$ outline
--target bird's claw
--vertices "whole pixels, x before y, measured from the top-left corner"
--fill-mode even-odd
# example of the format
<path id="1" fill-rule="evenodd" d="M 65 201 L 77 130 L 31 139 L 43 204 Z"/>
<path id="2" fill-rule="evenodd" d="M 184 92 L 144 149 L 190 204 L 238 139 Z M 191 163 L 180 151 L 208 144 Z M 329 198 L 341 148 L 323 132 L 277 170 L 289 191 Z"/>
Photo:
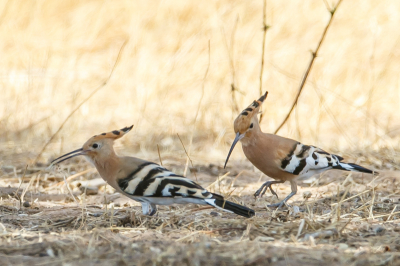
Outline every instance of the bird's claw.
<path id="1" fill-rule="evenodd" d="M 277 193 L 273 190 L 271 186 L 273 184 L 264 184 L 254 193 L 254 197 L 257 198 L 257 196 L 258 196 L 262 197 L 266 192 L 268 189 L 269 188 L 272 194 L 278 198 L 276 199 L 279 199 Z"/>
<path id="2" fill-rule="evenodd" d="M 261 188 L 257 190 L 254 194 L 254 196 L 256 199 L 258 195 L 259 196 L 263 188 L 262 186 Z"/>
<path id="3" fill-rule="evenodd" d="M 277 197 L 278 200 L 279 198 L 277 194 L 272 188 L 271 185 L 269 188 L 272 194 Z M 265 192 L 264 191 L 264 193 L 265 193 Z"/>

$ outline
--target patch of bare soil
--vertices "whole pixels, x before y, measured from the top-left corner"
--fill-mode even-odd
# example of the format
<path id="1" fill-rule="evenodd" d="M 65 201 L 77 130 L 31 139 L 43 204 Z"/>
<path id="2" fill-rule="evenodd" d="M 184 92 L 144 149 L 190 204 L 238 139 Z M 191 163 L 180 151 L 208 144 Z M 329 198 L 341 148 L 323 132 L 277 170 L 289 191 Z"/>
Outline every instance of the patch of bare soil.
<path id="1" fill-rule="evenodd" d="M 201 165 L 192 170 L 190 177 L 211 190 L 223 194 L 233 201 L 241 203 L 256 210 L 257 216 L 247 219 L 203 206 L 191 205 L 161 206 L 154 217 L 142 216 L 139 204 L 112 191 L 85 162 L 77 160 L 71 162 L 67 173 L 63 171 L 47 172 L 44 167 L 28 169 L 3 165 L 0 180 L 0 265 L 178 265 L 314 265 L 400 265 L 400 243 L 399 172 L 382 170 L 378 176 L 336 171 L 332 171 L 302 183 L 296 196 L 289 202 L 293 206 L 280 210 L 269 209 L 265 206 L 278 200 L 268 192 L 262 199 L 254 199 L 252 194 L 267 178 L 254 170 L 248 162 L 233 162 L 228 174 L 216 165 Z M 290 192 L 289 183 L 274 187 L 281 199 Z M 167 167 L 179 172 L 184 167 L 167 165 Z M 68 187 L 63 179 L 67 177 Z"/>

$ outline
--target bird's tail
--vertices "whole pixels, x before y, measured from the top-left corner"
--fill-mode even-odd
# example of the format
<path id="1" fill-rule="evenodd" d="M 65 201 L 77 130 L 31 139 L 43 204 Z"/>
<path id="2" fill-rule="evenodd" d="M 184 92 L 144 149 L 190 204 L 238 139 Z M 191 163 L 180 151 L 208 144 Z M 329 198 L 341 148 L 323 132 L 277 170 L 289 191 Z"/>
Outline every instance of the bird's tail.
<path id="1" fill-rule="evenodd" d="M 226 200 L 220 195 L 212 193 L 212 198 L 206 199 L 205 198 L 206 203 L 219 209 L 242 216 L 248 218 L 249 218 L 255 215 L 255 211 L 251 209 L 246 207 Z"/>
<path id="2" fill-rule="evenodd" d="M 338 165 L 334 166 L 333 169 L 337 169 L 349 171 L 353 171 L 365 173 L 374 174 L 378 174 L 378 172 L 374 171 L 371 170 L 363 167 L 356 164 L 351 163 L 347 163 L 339 162 Z"/>

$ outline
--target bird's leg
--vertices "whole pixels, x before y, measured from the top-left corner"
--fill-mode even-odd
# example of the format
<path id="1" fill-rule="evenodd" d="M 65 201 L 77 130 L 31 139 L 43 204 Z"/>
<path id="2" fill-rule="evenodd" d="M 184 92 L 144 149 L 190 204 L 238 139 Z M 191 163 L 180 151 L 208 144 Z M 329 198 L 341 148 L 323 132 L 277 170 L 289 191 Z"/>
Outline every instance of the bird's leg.
<path id="1" fill-rule="evenodd" d="M 141 202 L 142 206 L 142 214 L 145 215 L 152 216 L 157 212 L 157 208 L 155 204 L 150 203 L 146 202 Z"/>
<path id="2" fill-rule="evenodd" d="M 142 214 L 144 215 L 148 215 L 149 213 L 149 203 L 145 202 L 141 202 L 142 210 Z"/>
<path id="3" fill-rule="evenodd" d="M 151 210 L 149 214 L 147 215 L 152 216 L 157 212 L 157 206 L 154 204 L 150 204 L 150 208 Z"/>
<path id="4" fill-rule="evenodd" d="M 272 189 L 271 185 L 274 184 L 280 183 L 284 183 L 286 181 L 267 181 L 269 182 L 265 182 L 254 194 L 254 197 L 260 196 L 261 197 L 265 194 L 268 188 L 270 189 L 271 193 L 277 197 L 278 199 L 278 196 L 276 192 Z"/>
<path id="5" fill-rule="evenodd" d="M 269 207 L 275 207 L 280 208 L 284 205 L 285 205 L 287 201 L 297 193 L 297 183 L 293 180 L 290 181 L 291 185 L 291 192 L 285 199 L 280 202 L 273 204 L 267 206 Z"/>

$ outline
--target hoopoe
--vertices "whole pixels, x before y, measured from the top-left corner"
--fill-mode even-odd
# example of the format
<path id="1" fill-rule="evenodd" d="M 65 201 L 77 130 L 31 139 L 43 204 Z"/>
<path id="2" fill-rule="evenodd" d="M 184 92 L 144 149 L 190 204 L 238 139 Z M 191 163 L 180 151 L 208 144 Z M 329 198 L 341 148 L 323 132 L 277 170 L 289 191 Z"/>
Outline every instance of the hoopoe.
<path id="1" fill-rule="evenodd" d="M 157 210 L 156 205 L 186 204 L 191 203 L 206 205 L 210 205 L 227 212 L 234 213 L 249 218 L 256 214 L 253 210 L 241 205 L 226 200 L 220 195 L 209 192 L 191 180 L 176 174 L 155 163 L 143 160 L 138 158 L 125 156 L 118 156 L 113 149 L 114 140 L 119 139 L 132 129 L 133 125 L 131 126 L 94 136 L 84 143 L 83 147 L 61 156 L 51 162 L 51 166 L 62 162 L 76 156 L 82 155 L 95 166 L 100 175 L 106 182 L 120 193 L 142 204 L 142 214 L 151 216 L 155 214 Z"/>
<path id="2" fill-rule="evenodd" d="M 231 153 L 239 140 L 242 144 L 242 148 L 245 155 L 250 162 L 263 173 L 276 180 L 266 182 L 255 192 L 254 197 L 263 196 L 269 187 L 272 194 L 278 197 L 271 185 L 284 182 L 289 181 L 291 185 L 291 193 L 283 200 L 275 204 L 269 205 L 269 207 L 281 207 L 293 196 L 297 193 L 297 186 L 296 179 L 306 179 L 316 174 L 321 173 L 330 169 L 335 169 L 360 172 L 372 174 L 374 172 L 356 164 L 342 162 L 343 158 L 337 155 L 331 154 L 321 149 L 314 146 L 304 145 L 297 141 L 272 134 L 264 133 L 260 130 L 259 121 L 257 115 L 262 104 L 267 97 L 268 91 L 266 93 L 241 112 L 234 122 L 234 130 L 236 135 L 227 157 L 224 167 L 225 168 Z"/>

